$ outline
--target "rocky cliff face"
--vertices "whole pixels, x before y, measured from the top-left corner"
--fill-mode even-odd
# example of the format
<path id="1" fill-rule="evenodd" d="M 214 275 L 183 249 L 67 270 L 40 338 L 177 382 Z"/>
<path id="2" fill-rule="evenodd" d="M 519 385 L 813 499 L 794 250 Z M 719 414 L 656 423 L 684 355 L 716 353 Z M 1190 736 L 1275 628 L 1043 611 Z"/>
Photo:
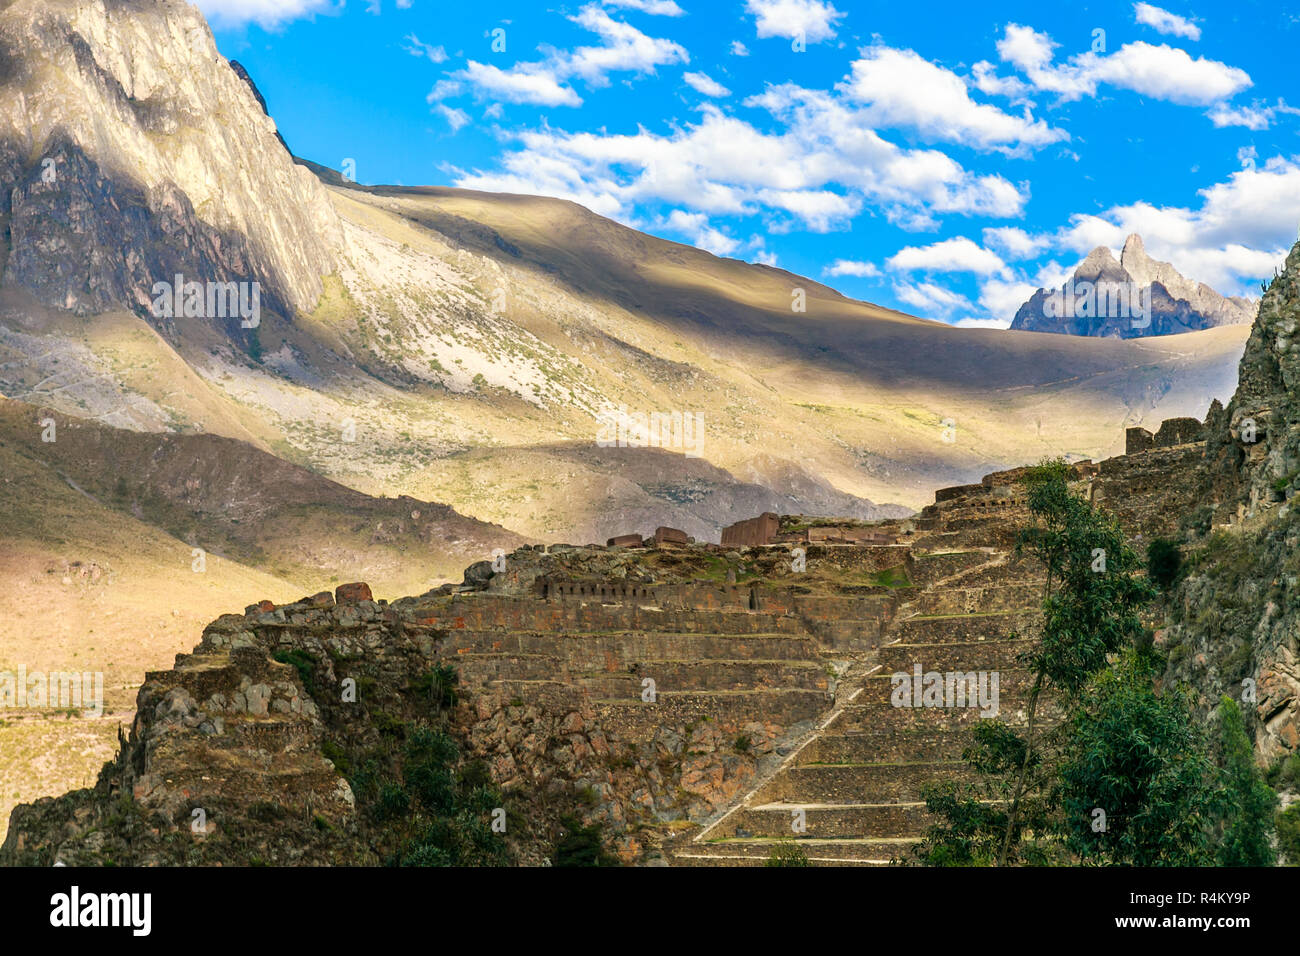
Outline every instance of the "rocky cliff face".
<path id="1" fill-rule="evenodd" d="M 198 10 L 180 0 L 17 0 L 0 11 L 0 216 L 9 238 L 3 261 L 3 284 L 24 288 L 46 305 L 85 314 L 125 307 L 147 315 L 154 283 L 182 273 L 187 281 L 260 281 L 263 306 L 286 314 L 312 308 L 322 291 L 321 275 L 332 270 L 341 230 L 319 180 L 290 157 L 248 83 L 218 54 L 210 30 Z"/>
<path id="2" fill-rule="evenodd" d="M 1300 525 L 1296 513 L 1297 479 L 1300 473 L 1300 352 L 1295 336 L 1300 320 L 1300 248 L 1291 250 L 1285 270 L 1266 291 L 1240 367 L 1240 385 L 1228 408 L 1213 407 L 1207 423 L 1208 439 L 1197 512 L 1189 518 L 1195 566 L 1174 597 L 1173 625 L 1163 637 L 1170 649 L 1172 676 L 1196 688 L 1208 708 L 1223 693 L 1241 699 L 1252 722 L 1259 758 L 1271 764 L 1300 749 Z"/>
<path id="3" fill-rule="evenodd" d="M 1157 261 L 1147 254 L 1141 237 L 1134 233 L 1127 238 L 1118 262 L 1107 247 L 1097 247 L 1085 258 L 1061 290 L 1040 290 L 1017 311 L 1011 329 L 1080 335 L 1127 338 L 1178 333 L 1222 326 L 1247 324 L 1254 320 L 1255 302 L 1239 297 L 1226 298 L 1205 284 L 1185 278 L 1169 263 Z"/>

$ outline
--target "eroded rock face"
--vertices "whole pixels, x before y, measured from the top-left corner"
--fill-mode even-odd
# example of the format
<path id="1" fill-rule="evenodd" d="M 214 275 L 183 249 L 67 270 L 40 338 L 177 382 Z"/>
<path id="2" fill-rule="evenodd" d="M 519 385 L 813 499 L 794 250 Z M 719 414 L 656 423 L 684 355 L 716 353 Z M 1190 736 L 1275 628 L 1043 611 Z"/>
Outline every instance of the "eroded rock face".
<path id="1" fill-rule="evenodd" d="M 322 289 L 321 276 L 331 271 L 342 232 L 320 182 L 289 155 L 251 88 L 217 52 L 211 32 L 197 9 L 179 0 L 19 0 L 0 12 L 0 211 L 13 231 L 3 282 L 28 290 L 44 304 L 85 314 L 121 307 L 146 312 L 154 281 L 172 281 L 178 271 L 189 281 L 259 281 L 264 287 L 263 305 L 281 312 L 312 308 Z"/>
<path id="2" fill-rule="evenodd" d="M 1285 269 L 1264 294 L 1240 368 L 1239 389 L 1227 408 L 1211 408 L 1200 500 L 1218 531 L 1199 540 L 1206 554 L 1175 595 L 1174 625 L 1164 637 L 1171 650 L 1171 675 L 1197 690 L 1208 709 L 1222 693 L 1243 701 L 1255 735 L 1257 752 L 1262 762 L 1271 763 L 1300 747 L 1300 525 L 1296 511 L 1297 480 L 1300 475 L 1300 344 L 1295 337 L 1300 321 L 1300 248 L 1291 250 Z"/>

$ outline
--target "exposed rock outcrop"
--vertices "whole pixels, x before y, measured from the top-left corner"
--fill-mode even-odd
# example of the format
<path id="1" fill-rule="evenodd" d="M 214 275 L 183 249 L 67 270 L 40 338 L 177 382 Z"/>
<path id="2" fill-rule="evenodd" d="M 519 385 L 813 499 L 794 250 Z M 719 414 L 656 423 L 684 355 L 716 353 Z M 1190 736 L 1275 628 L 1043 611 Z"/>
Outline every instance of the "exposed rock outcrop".
<path id="1" fill-rule="evenodd" d="M 1266 290 L 1241 365 L 1238 391 L 1226 409 L 1215 404 L 1207 421 L 1208 438 L 1196 509 L 1186 521 L 1201 556 L 1174 598 L 1172 627 L 1163 638 L 1170 650 L 1171 675 L 1197 690 L 1207 710 L 1224 693 L 1242 701 L 1255 738 L 1258 757 L 1270 764 L 1300 748 L 1300 528 L 1295 503 L 1300 467 L 1300 345 L 1295 338 L 1300 322 L 1300 248 L 1291 250 L 1284 272 Z"/>
<path id="2" fill-rule="evenodd" d="M 0 217 L 11 235 L 2 281 L 29 291 L 46 305 L 87 314 L 123 307 L 147 314 L 154 283 L 182 274 L 187 281 L 259 281 L 263 305 L 287 315 L 313 306 L 322 291 L 322 275 L 332 271 L 342 231 L 320 181 L 288 154 L 249 84 L 218 54 L 210 29 L 197 9 L 179 0 L 17 0 L 0 10 Z"/>

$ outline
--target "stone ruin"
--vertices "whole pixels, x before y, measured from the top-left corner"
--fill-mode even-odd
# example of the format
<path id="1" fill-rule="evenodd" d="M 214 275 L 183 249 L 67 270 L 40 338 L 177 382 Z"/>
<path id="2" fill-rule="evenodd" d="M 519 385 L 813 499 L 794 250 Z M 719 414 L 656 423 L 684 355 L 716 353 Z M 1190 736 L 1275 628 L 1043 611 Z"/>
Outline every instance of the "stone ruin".
<path id="1" fill-rule="evenodd" d="M 987 475 L 980 483 L 941 489 L 916 517 L 875 522 L 787 520 L 769 512 L 725 528 L 721 546 L 682 542 L 683 533 L 660 527 L 651 540 L 674 545 L 670 552 L 591 547 L 526 548 L 506 557 L 507 572 L 472 575 L 474 584 L 383 604 L 355 584 L 279 609 L 265 601 L 210 628 L 200 648 L 168 674 L 151 674 L 140 699 L 150 705 L 183 686 L 197 716 L 167 729 L 170 748 L 135 753 L 135 780 L 181 780 L 196 805 L 211 797 L 203 748 L 240 747 L 264 717 L 226 704 L 263 679 L 239 662 L 254 649 L 302 648 L 321 660 L 327 685 L 329 661 L 387 653 L 454 666 L 474 708 L 467 739 L 501 786 L 543 793 L 548 804 L 577 806 L 585 821 L 601 824 L 624 861 L 708 865 L 761 865 L 779 841 L 793 836 L 816 864 L 870 865 L 904 856 L 929 823 L 920 791 L 924 785 L 968 778 L 960 753 L 981 713 L 970 707 L 916 709 L 893 705 L 893 674 L 999 672 L 998 720 L 1020 723 L 1031 680 L 1018 657 L 1041 614 L 1041 571 L 1014 550 L 1016 532 L 1029 517 L 1019 468 Z M 1069 474 L 1079 492 L 1118 515 L 1133 536 L 1167 534 L 1192 501 L 1199 445 L 1179 440 L 1195 433 L 1178 423 L 1157 433 L 1154 447 L 1106 461 L 1074 463 Z M 309 698 L 289 667 L 275 667 L 276 718 L 288 740 L 319 739 Z M 284 806 L 327 805 L 341 821 L 349 812 L 324 766 L 307 761 L 307 744 L 298 747 L 311 772 L 279 783 Z M 8 842 L 40 846 L 35 820 L 18 809 Z M 150 740 L 154 709 L 141 710 L 132 739 Z M 802 810 L 807 829 L 791 833 L 792 811 Z M 795 544 L 806 552 L 806 571 L 792 560 Z"/>
<path id="2" fill-rule="evenodd" d="M 1186 444 L 1202 443 L 1206 440 L 1204 424 L 1194 418 L 1183 417 L 1166 419 L 1155 434 L 1141 427 L 1130 427 L 1126 429 L 1125 438 L 1126 442 L 1125 455 L 1134 455 L 1156 448 L 1168 448 Z"/>

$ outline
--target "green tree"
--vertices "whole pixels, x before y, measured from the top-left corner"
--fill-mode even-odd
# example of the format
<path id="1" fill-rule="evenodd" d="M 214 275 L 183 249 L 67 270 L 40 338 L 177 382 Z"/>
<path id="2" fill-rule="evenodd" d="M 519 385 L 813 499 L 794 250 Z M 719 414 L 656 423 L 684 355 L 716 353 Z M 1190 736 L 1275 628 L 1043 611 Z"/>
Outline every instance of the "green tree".
<path id="1" fill-rule="evenodd" d="M 1151 663 L 1137 650 L 1128 650 L 1116 665 L 1097 674 L 1083 691 L 1071 722 L 1071 751 L 1061 768 L 1063 828 L 1068 846 L 1085 863 L 1148 866 L 1203 866 L 1213 861 L 1208 831 L 1218 809 L 1216 768 L 1207 755 L 1203 736 L 1185 696 L 1175 689 L 1156 694 Z"/>
<path id="2" fill-rule="evenodd" d="M 1182 568 L 1182 554 L 1176 543 L 1164 538 L 1155 538 L 1149 544 L 1147 550 L 1147 568 L 1150 579 L 1164 591 L 1168 591 L 1176 582 Z"/>
<path id="3" fill-rule="evenodd" d="M 1031 766 L 1038 761 L 1039 707 L 1044 693 L 1056 689 L 1068 700 L 1077 694 L 1091 676 L 1106 665 L 1108 655 L 1133 642 L 1145 632 L 1139 610 L 1155 596 L 1154 586 L 1136 574 L 1141 564 L 1114 517 L 1098 510 L 1069 489 L 1069 467 L 1061 460 L 1043 461 L 1024 475 L 1029 509 L 1035 521 L 1020 533 L 1016 549 L 1034 554 L 1045 568 L 1042 630 L 1026 661 L 1034 675 L 1027 708 L 1027 721 L 1021 765 L 1010 793 L 1010 803 L 998 865 L 1009 863 L 1013 841 L 1023 833 L 1022 803 L 1031 792 Z"/>
<path id="4" fill-rule="evenodd" d="M 553 865 L 557 867 L 586 867 L 617 866 L 617 860 L 607 852 L 604 846 L 599 826 L 595 824 L 582 826 L 579 821 L 569 815 L 561 819 L 562 833 L 555 846 L 552 856 Z"/>
<path id="5" fill-rule="evenodd" d="M 1217 827 L 1216 856 L 1218 864 L 1224 866 L 1270 866 L 1276 864 L 1276 852 L 1272 844 L 1274 817 L 1278 801 L 1276 793 L 1265 783 L 1253 757 L 1253 747 L 1245 729 L 1245 723 L 1239 706 L 1232 698 L 1223 695 L 1217 713 L 1216 750 L 1221 773 L 1222 819 Z"/>

